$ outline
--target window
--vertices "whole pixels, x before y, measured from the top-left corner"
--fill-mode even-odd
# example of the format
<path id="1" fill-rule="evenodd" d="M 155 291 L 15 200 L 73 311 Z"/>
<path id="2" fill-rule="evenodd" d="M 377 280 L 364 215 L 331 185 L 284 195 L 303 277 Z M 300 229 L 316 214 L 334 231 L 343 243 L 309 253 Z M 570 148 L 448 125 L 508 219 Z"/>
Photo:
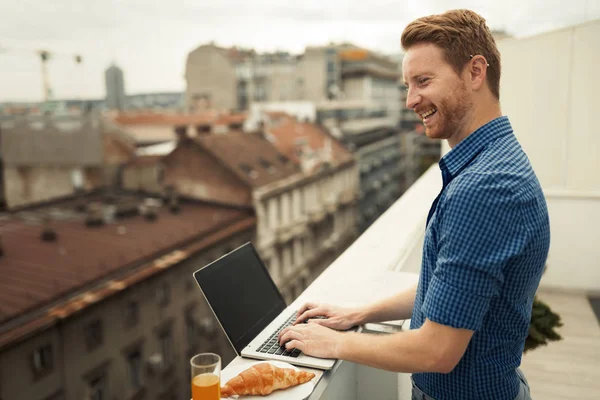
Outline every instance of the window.
<path id="1" fill-rule="evenodd" d="M 159 336 L 159 346 L 163 360 L 164 366 L 167 367 L 171 365 L 173 361 L 173 347 L 171 330 L 167 329 L 162 332 Z"/>
<path id="2" fill-rule="evenodd" d="M 327 73 L 329 74 L 333 74 L 335 71 L 335 62 L 333 60 L 329 60 L 328 62 L 327 60 Z"/>
<path id="3" fill-rule="evenodd" d="M 32 357 L 32 364 L 34 373 L 36 377 L 51 371 L 53 367 L 53 358 L 52 345 L 48 344 L 38 348 L 33 352 Z"/>
<path id="4" fill-rule="evenodd" d="M 272 163 L 265 159 L 261 157 L 259 158 L 259 162 L 264 169 L 265 169 L 271 174 L 275 173 L 276 171 L 275 167 L 272 164 Z"/>
<path id="5" fill-rule="evenodd" d="M 108 400 L 109 396 L 108 395 L 106 380 L 105 375 L 100 376 L 95 378 L 89 381 L 88 386 L 89 395 L 88 398 L 90 400 Z"/>
<path id="6" fill-rule="evenodd" d="M 131 388 L 135 390 L 140 389 L 143 385 L 142 367 L 143 363 L 142 355 L 140 349 L 136 349 L 127 355 L 127 361 L 128 367 L 129 377 Z"/>
<path id="7" fill-rule="evenodd" d="M 139 303 L 133 300 L 128 302 L 125 306 L 124 313 L 125 327 L 132 327 L 136 325 L 139 321 Z"/>
<path id="8" fill-rule="evenodd" d="M 163 307 L 167 306 L 170 302 L 170 293 L 169 289 L 168 284 L 165 283 L 158 287 L 157 290 L 156 297 L 157 295 L 157 302 L 159 306 Z"/>
<path id="9" fill-rule="evenodd" d="M 84 336 L 86 343 L 86 345 L 89 352 L 97 348 L 103 344 L 103 329 L 102 322 L 99 318 L 87 324 L 84 329 Z"/>
<path id="10" fill-rule="evenodd" d="M 247 164 L 243 163 L 242 163 L 238 165 L 240 169 L 250 177 L 255 180 L 258 176 L 258 172 L 253 168 Z"/>

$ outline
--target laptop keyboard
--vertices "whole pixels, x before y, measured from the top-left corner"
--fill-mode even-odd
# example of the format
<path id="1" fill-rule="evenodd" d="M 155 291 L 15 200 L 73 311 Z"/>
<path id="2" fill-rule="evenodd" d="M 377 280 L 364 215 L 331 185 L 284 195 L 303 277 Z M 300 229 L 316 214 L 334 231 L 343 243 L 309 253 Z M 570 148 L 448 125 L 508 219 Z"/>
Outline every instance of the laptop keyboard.
<path id="1" fill-rule="evenodd" d="M 259 347 L 257 351 L 261 353 L 268 354 L 272 354 L 297 358 L 301 353 L 298 349 L 293 349 L 292 351 L 288 351 L 284 346 L 280 346 L 278 340 L 278 335 L 282 330 L 291 325 L 292 325 L 296 318 L 295 312 Z"/>

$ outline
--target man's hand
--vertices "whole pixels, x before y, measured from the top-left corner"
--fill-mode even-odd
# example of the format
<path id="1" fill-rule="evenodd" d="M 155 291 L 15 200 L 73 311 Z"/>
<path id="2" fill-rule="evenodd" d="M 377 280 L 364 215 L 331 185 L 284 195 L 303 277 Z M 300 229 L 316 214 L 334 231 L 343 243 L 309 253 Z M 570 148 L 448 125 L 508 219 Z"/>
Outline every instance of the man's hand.
<path id="1" fill-rule="evenodd" d="M 286 349 L 291 349 L 295 348 L 308 355 L 324 358 L 338 358 L 340 344 L 344 333 L 338 332 L 315 323 L 309 323 L 292 326 L 284 329 L 279 336 L 279 342 L 281 346 L 285 345 Z"/>
<path id="2" fill-rule="evenodd" d="M 361 314 L 360 310 L 340 307 L 325 304 L 307 303 L 299 309 L 297 319 L 294 324 L 297 325 L 306 321 L 324 326 L 332 329 L 341 330 L 347 330 L 361 323 Z M 316 317 L 324 317 L 327 319 L 310 319 Z"/>

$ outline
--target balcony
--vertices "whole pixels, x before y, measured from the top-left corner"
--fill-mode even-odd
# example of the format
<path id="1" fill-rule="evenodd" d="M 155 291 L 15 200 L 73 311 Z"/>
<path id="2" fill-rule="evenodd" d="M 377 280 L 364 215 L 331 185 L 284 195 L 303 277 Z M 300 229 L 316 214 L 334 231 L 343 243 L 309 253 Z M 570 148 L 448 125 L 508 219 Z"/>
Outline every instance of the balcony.
<path id="1" fill-rule="evenodd" d="M 298 307 L 307 300 L 320 301 L 350 306 L 372 301 L 386 297 L 417 281 L 421 258 L 421 252 L 426 217 L 431 203 L 441 187 L 441 179 L 438 167 L 434 165 L 378 219 L 295 300 L 294 305 Z M 600 386 L 600 364 L 593 354 L 600 354 L 600 328 L 586 299 L 582 294 L 568 294 L 557 292 L 553 280 L 543 280 L 539 296 L 563 317 L 564 327 L 559 332 L 565 340 L 532 351 L 523 357 L 522 367 L 530 383 L 533 396 L 547 399 L 592 398 Z M 333 370 L 322 375 L 309 399 L 410 399 L 410 375 L 393 373 L 342 361 Z M 372 333 L 386 333 L 408 328 L 408 321 L 392 321 L 384 324 L 368 324 L 363 330 Z M 332 237 L 323 244 L 326 248 L 336 246 L 336 238 Z M 239 358 L 232 361 L 233 366 L 247 361 Z M 549 262 L 549 269 L 560 267 Z M 569 273 L 565 266 L 563 272 Z M 320 376 L 321 372 L 312 370 Z"/>
<path id="2" fill-rule="evenodd" d="M 530 383 L 533 398 L 547 400 L 596 398 L 600 390 L 600 326 L 585 295 L 600 292 L 600 251 L 597 245 L 597 228 L 600 224 L 600 179 L 595 172 L 599 169 L 597 124 L 592 111 L 597 108 L 600 83 L 593 66 L 600 60 L 600 46 L 600 21 L 593 21 L 582 25 L 524 39 L 500 41 L 499 45 L 503 58 L 502 110 L 511 118 L 512 125 L 540 180 L 548 203 L 552 240 L 546 270 L 537 295 L 562 317 L 564 326 L 557 331 L 564 339 L 523 355 L 521 367 Z M 441 188 L 441 179 L 438 167 L 433 165 L 300 295 L 293 305 L 299 306 L 307 300 L 350 305 L 368 302 L 393 294 L 416 281 L 420 266 L 426 215 L 433 200 Z M 341 361 L 332 370 L 322 374 L 316 370 L 319 379 L 309 400 L 411 399 L 409 375 L 392 373 Z M 407 320 L 390 323 L 364 326 L 365 331 L 384 333 L 408 328 Z M 541 119 L 530 117 L 537 114 L 545 116 Z M 528 107 L 523 107 L 523 99 L 527 100 Z M 246 362 L 238 358 L 233 363 Z M 566 76 L 557 81 L 555 76 Z M 555 54 L 566 55 L 556 59 Z M 550 80 L 556 84 L 546 85 Z"/>

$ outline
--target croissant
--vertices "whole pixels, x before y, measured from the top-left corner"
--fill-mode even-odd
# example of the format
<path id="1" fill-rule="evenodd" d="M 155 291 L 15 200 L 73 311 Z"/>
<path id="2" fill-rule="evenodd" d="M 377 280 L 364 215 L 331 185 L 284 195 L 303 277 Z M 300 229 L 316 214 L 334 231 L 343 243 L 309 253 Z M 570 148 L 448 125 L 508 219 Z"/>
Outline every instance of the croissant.
<path id="1" fill-rule="evenodd" d="M 268 363 L 260 363 L 250 367 L 228 381 L 221 389 L 221 397 L 229 397 L 235 395 L 267 395 L 278 389 L 283 389 L 305 383 L 316 377 L 314 373 L 303 371 L 299 371 L 289 368 L 280 368 Z"/>

